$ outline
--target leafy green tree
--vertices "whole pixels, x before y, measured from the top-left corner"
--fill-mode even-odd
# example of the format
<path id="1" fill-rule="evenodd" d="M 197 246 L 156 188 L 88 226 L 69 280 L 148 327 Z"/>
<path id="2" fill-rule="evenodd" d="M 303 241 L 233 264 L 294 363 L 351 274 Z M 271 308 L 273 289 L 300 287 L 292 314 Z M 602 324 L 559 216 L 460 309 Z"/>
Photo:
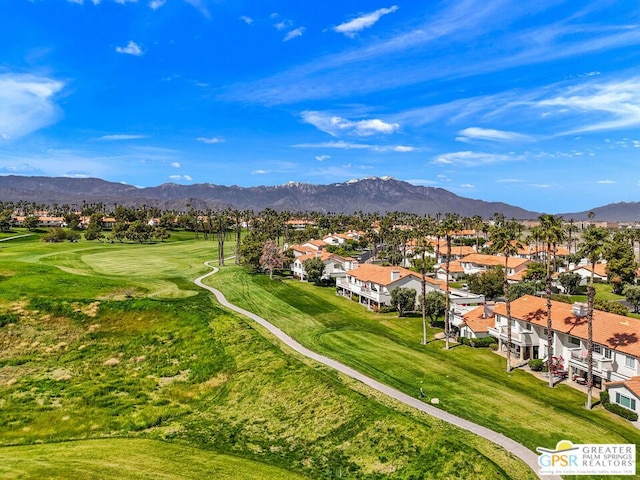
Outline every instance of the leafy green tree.
<path id="1" fill-rule="evenodd" d="M 25 218 L 22 225 L 30 231 L 34 231 L 38 228 L 40 224 L 40 219 L 36 216 L 30 215 Z"/>
<path id="2" fill-rule="evenodd" d="M 1 212 L 0 213 L 0 232 L 7 232 L 11 230 L 12 220 L 12 214 L 11 210 L 5 210 Z"/>
<path id="3" fill-rule="evenodd" d="M 546 276 L 546 267 L 544 263 L 540 262 L 531 262 L 527 265 L 526 272 L 524 275 L 524 279 L 530 281 L 544 281 Z"/>
<path id="4" fill-rule="evenodd" d="M 427 293 L 424 298 L 424 303 L 422 295 L 420 295 L 419 301 L 421 308 L 424 308 L 425 314 L 430 320 L 431 326 L 434 326 L 438 318 L 444 315 L 446 306 L 445 295 L 437 291 L 434 290 Z"/>
<path id="5" fill-rule="evenodd" d="M 71 230 L 67 230 L 66 233 L 66 238 L 67 242 L 71 242 L 73 243 L 78 242 L 81 238 L 81 234 L 77 231 Z"/>
<path id="6" fill-rule="evenodd" d="M 245 237 L 242 241 L 241 246 L 239 249 L 239 253 L 241 258 L 241 264 L 252 269 L 257 270 L 260 268 L 260 260 L 262 253 L 263 246 L 267 239 L 265 235 L 261 232 L 251 231 Z"/>
<path id="7" fill-rule="evenodd" d="M 493 299 L 503 294 L 503 281 L 504 271 L 502 266 L 496 266 L 496 267 L 481 273 L 469 275 L 467 278 L 467 282 L 469 287 L 469 291 L 475 294 L 483 295 L 488 299 Z"/>
<path id="8" fill-rule="evenodd" d="M 305 260 L 303 264 L 308 280 L 313 282 L 317 285 L 320 284 L 321 279 L 324 273 L 325 265 L 321 258 L 311 258 L 306 260 Z"/>
<path id="9" fill-rule="evenodd" d="M 56 243 L 63 242 L 66 238 L 66 234 L 65 230 L 59 227 L 55 227 L 53 228 L 49 228 L 47 232 L 42 236 L 42 241 L 50 243 Z"/>
<path id="10" fill-rule="evenodd" d="M 582 280 L 581 276 L 575 273 L 571 272 L 564 272 L 559 275 L 558 279 L 565 291 L 569 295 L 573 295 L 580 284 Z"/>
<path id="11" fill-rule="evenodd" d="M 534 295 L 545 288 L 543 282 L 537 281 L 523 281 L 510 285 L 509 293 L 509 297 L 511 301 L 512 301 L 525 295 Z"/>
<path id="12" fill-rule="evenodd" d="M 416 291 L 412 289 L 401 287 L 395 287 L 391 292 L 391 304 L 399 313 L 398 317 L 402 317 L 406 312 L 411 310 L 415 307 L 416 297 Z"/>
<path id="13" fill-rule="evenodd" d="M 154 239 L 159 240 L 163 242 L 169 238 L 171 237 L 171 235 L 168 231 L 166 227 L 158 226 L 153 229 L 152 236 Z"/>
<path id="14" fill-rule="evenodd" d="M 109 237 L 112 241 L 117 239 L 121 244 L 123 241 L 125 239 L 128 226 L 122 221 L 117 221 L 113 226 Z"/>
<path id="15" fill-rule="evenodd" d="M 63 215 L 63 217 L 64 221 L 68 229 L 75 230 L 80 228 L 80 217 L 77 213 L 73 212 L 68 212 Z"/>
<path id="16" fill-rule="evenodd" d="M 633 249 L 621 233 L 616 233 L 605 249 L 604 257 L 607 261 L 606 270 L 610 283 L 612 283 L 614 293 L 621 295 L 625 283 L 633 283 L 635 280 L 637 265 L 635 261 Z"/>
<path id="17" fill-rule="evenodd" d="M 141 220 L 137 220 L 129 224 L 126 232 L 125 237 L 131 241 L 135 241 L 139 243 L 144 243 L 150 241 L 152 231 L 152 227 L 145 222 Z"/>
<path id="18" fill-rule="evenodd" d="M 640 286 L 636 285 L 627 284 L 623 290 L 623 294 L 628 302 L 633 308 L 634 313 L 638 313 L 640 306 Z"/>

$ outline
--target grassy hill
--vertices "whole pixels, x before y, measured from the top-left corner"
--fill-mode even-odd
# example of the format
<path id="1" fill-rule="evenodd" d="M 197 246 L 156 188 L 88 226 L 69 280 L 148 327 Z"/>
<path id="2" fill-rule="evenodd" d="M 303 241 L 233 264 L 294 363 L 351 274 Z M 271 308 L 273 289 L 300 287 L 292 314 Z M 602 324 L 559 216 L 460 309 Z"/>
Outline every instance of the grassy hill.
<path id="1" fill-rule="evenodd" d="M 245 320 L 218 307 L 209 295 L 195 287 L 190 281 L 206 270 L 201 262 L 217 257 L 215 242 L 195 241 L 181 234 L 164 244 L 44 244 L 36 236 L 0 243 L 0 460 L 2 476 L 105 478 L 120 470 L 125 478 L 202 478 L 202 471 L 217 472 L 223 463 L 233 468 L 221 471 L 219 478 L 295 478 L 293 473 L 311 478 L 533 478 L 533 473 L 506 452 L 477 437 L 393 404 L 331 371 L 286 354 Z"/>

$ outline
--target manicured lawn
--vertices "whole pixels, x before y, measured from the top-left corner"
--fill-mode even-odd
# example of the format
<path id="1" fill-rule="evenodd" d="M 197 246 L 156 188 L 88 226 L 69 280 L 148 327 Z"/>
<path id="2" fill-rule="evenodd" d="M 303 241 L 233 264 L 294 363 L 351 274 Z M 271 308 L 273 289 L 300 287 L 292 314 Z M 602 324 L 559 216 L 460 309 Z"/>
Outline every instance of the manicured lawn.
<path id="1" fill-rule="evenodd" d="M 139 478 L 160 477 L 160 469 L 170 478 L 181 473 L 170 457 L 184 458 L 184 474 L 197 476 L 206 463 L 190 462 L 189 452 L 166 450 L 186 446 L 205 450 L 222 462 L 220 455 L 232 455 L 236 462 L 237 478 L 251 478 L 240 474 L 249 469 L 260 475 L 274 465 L 294 478 L 293 473 L 316 479 L 353 478 L 371 479 L 390 478 L 534 478 L 525 465 L 491 443 L 421 414 L 400 408 L 385 399 L 379 399 L 324 367 L 311 366 L 284 352 L 254 329 L 248 321 L 223 310 L 213 302 L 212 297 L 191 283 L 192 279 L 207 270 L 201 262 L 217 258 L 216 242 L 182 240 L 152 245 L 80 243 L 46 244 L 33 239 L 2 248 L 0 270 L 0 407 L 0 453 L 17 461 L 5 463 L 10 475 L 24 459 L 30 478 L 50 478 L 75 466 L 78 479 L 89 468 L 108 478 L 119 464 L 127 476 L 135 464 Z M 414 322 L 397 322 L 389 315 L 379 328 L 401 343 L 413 336 Z M 95 439 L 124 443 L 123 437 L 165 442 L 136 444 L 110 443 L 102 449 Z M 351 328 L 351 318 L 334 318 L 336 330 Z M 300 291 L 300 302 L 317 299 L 312 291 Z M 327 313 L 318 301 L 319 315 Z M 246 288 L 257 289 L 250 281 Z M 363 328 L 368 318 L 361 316 Z"/>
<path id="2" fill-rule="evenodd" d="M 0 448 L 0 476 L 4 479 L 46 478 L 50 480 L 76 478 L 137 480 L 146 479 L 160 479 L 169 480 L 214 478 L 221 480 L 235 480 L 240 478 L 250 480 L 278 480 L 301 479 L 305 477 L 271 466 L 232 456 L 218 454 L 184 445 L 141 439 L 124 439 L 107 439 Z"/>
<path id="3" fill-rule="evenodd" d="M 506 434 L 534 450 L 538 446 L 552 446 L 563 438 L 578 443 L 640 443 L 640 432 L 628 422 L 598 407 L 591 411 L 584 410 L 585 395 L 564 385 L 551 389 L 528 373 L 518 370 L 506 375 L 505 360 L 489 350 L 459 346 L 444 352 L 442 341 L 431 342 L 426 347 L 419 344 L 421 336 L 421 318 L 401 319 L 369 312 L 356 303 L 335 295 L 334 290 L 296 281 L 269 281 L 267 276 L 251 275 L 238 268 L 226 268 L 210 278 L 210 283 L 225 292 L 229 300 L 268 319 L 309 347 L 352 366 L 411 395 L 417 395 L 421 386 L 429 398 L 438 397 L 441 408 Z"/>

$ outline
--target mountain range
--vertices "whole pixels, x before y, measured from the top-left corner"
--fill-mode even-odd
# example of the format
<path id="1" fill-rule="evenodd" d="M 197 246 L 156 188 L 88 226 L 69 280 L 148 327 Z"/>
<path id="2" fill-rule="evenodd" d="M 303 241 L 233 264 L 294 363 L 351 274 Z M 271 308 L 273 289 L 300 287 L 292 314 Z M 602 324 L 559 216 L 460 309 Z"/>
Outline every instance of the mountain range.
<path id="1" fill-rule="evenodd" d="M 283 185 L 248 187 L 213 185 L 208 183 L 188 185 L 170 183 L 144 188 L 92 178 L 76 178 L 0 175 L 0 201 L 27 201 L 42 204 L 69 204 L 94 203 L 155 206 L 162 209 L 221 209 L 227 207 L 259 211 L 265 208 L 271 208 L 277 211 L 315 211 L 331 213 L 350 213 L 361 211 L 365 213 L 399 211 L 421 214 L 456 213 L 468 217 L 477 215 L 488 219 L 495 213 L 501 213 L 508 217 L 524 220 L 537 218 L 541 213 L 500 202 L 490 202 L 462 197 L 441 188 L 418 186 L 389 177 L 373 177 L 325 185 L 290 182 Z M 563 214 L 564 218 L 578 220 L 587 220 L 589 212 L 594 212 L 596 220 L 623 221 L 640 221 L 640 202 L 610 204 L 582 212 Z"/>

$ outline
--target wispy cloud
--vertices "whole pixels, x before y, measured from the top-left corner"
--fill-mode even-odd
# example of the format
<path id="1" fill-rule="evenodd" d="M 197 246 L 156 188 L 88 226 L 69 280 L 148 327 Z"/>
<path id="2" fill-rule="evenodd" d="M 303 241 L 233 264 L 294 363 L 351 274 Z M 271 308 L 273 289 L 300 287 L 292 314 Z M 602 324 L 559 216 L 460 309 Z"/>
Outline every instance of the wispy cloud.
<path id="1" fill-rule="evenodd" d="M 476 127 L 471 127 L 460 131 L 459 133 L 460 137 L 457 137 L 456 140 L 466 142 L 472 140 L 485 140 L 492 141 L 515 142 L 521 142 L 530 141 L 532 138 L 527 135 L 514 132 L 491 129 L 488 129 Z"/>
<path id="2" fill-rule="evenodd" d="M 389 8 L 382 8 L 370 13 L 363 14 L 353 19 L 336 26 L 332 29 L 336 32 L 341 33 L 349 37 L 354 37 L 357 32 L 372 26 L 383 16 L 397 11 L 398 7 L 395 5 Z"/>
<path id="3" fill-rule="evenodd" d="M 283 42 L 287 42 L 295 38 L 300 37 L 302 36 L 306 29 L 305 27 L 299 27 L 297 28 L 292 30 L 287 33 L 283 39 Z"/>
<path id="4" fill-rule="evenodd" d="M 129 41 L 125 47 L 120 47 L 118 45 L 115 49 L 118 53 L 131 55 L 136 56 L 142 56 L 144 53 L 140 46 L 133 41 Z"/>
<path id="5" fill-rule="evenodd" d="M 402 149 L 404 146 L 384 145 L 380 145 L 356 143 L 341 141 L 336 141 L 332 142 L 310 143 L 306 143 L 291 145 L 295 148 L 314 149 L 329 149 L 352 150 L 368 150 L 376 152 L 402 152 L 398 148 Z"/>
<path id="6" fill-rule="evenodd" d="M 191 181 L 194 179 L 189 175 L 170 175 L 169 178 L 170 179 L 174 181 Z"/>
<path id="7" fill-rule="evenodd" d="M 640 125 L 640 76 L 625 80 L 612 81 L 605 83 L 588 81 L 579 85 L 566 88 L 565 91 L 554 97 L 542 99 L 533 105 L 539 108 L 554 108 L 559 115 L 574 114 L 589 120 L 582 125 L 564 132 L 563 135 L 623 128 L 636 127 Z"/>
<path id="8" fill-rule="evenodd" d="M 100 140 L 109 141 L 118 141 L 133 140 L 146 138 L 148 137 L 144 135 L 130 134 L 112 134 L 110 135 L 104 135 L 99 138 Z"/>
<path id="9" fill-rule="evenodd" d="M 615 184 L 618 182 L 611 180 L 600 180 L 596 183 L 600 184 L 609 185 Z"/>
<path id="10" fill-rule="evenodd" d="M 183 0 L 187 3 L 192 6 L 200 12 L 204 17 L 208 19 L 212 17 L 208 9 L 207 2 L 207 0 Z"/>
<path id="11" fill-rule="evenodd" d="M 171 167 L 176 168 L 181 168 L 181 164 L 178 162 L 172 162 L 170 165 Z"/>
<path id="12" fill-rule="evenodd" d="M 149 2 L 149 6 L 152 10 L 156 10 L 160 8 L 165 5 L 166 1 L 167 0 L 152 0 Z"/>
<path id="13" fill-rule="evenodd" d="M 251 171 L 251 174 L 254 175 L 262 175 L 270 173 L 268 170 L 261 169 L 258 169 Z"/>
<path id="14" fill-rule="evenodd" d="M 319 155 L 315 156 L 315 158 L 316 160 L 321 162 L 325 160 L 327 160 L 331 158 L 331 156 L 327 155 Z"/>
<path id="15" fill-rule="evenodd" d="M 219 137 L 199 137 L 198 136 L 197 141 L 207 144 L 213 144 L 224 143 L 225 141 L 223 138 Z"/>
<path id="16" fill-rule="evenodd" d="M 393 151 L 402 153 L 411 152 L 415 151 L 416 149 L 415 147 L 411 146 L 398 145 L 398 146 L 393 147 Z"/>
<path id="17" fill-rule="evenodd" d="M 476 187 L 472 184 L 461 184 L 460 187 L 462 188 L 471 189 Z"/>
<path id="18" fill-rule="evenodd" d="M 400 126 L 398 123 L 388 123 L 378 119 L 372 119 L 353 121 L 348 120 L 338 116 L 316 111 L 304 111 L 301 115 L 304 122 L 314 125 L 318 129 L 327 133 L 333 136 L 339 136 L 343 134 L 361 136 L 368 136 L 378 134 L 390 134 L 396 131 Z"/>
<path id="19" fill-rule="evenodd" d="M 486 165 L 505 162 L 510 162 L 522 160 L 522 157 L 509 155 L 467 151 L 461 151 L 457 152 L 454 152 L 442 154 L 434 157 L 432 163 L 436 165 L 445 165 L 454 166 L 473 167 Z"/>
<path id="20" fill-rule="evenodd" d="M 32 75 L 19 75 L 7 73 L 0 75 L 0 139 L 7 141 L 21 137 L 56 122 L 61 117 L 61 111 L 54 102 L 55 95 L 65 87 L 63 82 L 44 77 Z"/>
<path id="21" fill-rule="evenodd" d="M 241 21 L 242 21 L 246 24 L 249 25 L 253 24 L 254 20 L 250 17 L 243 15 L 239 17 Z"/>

